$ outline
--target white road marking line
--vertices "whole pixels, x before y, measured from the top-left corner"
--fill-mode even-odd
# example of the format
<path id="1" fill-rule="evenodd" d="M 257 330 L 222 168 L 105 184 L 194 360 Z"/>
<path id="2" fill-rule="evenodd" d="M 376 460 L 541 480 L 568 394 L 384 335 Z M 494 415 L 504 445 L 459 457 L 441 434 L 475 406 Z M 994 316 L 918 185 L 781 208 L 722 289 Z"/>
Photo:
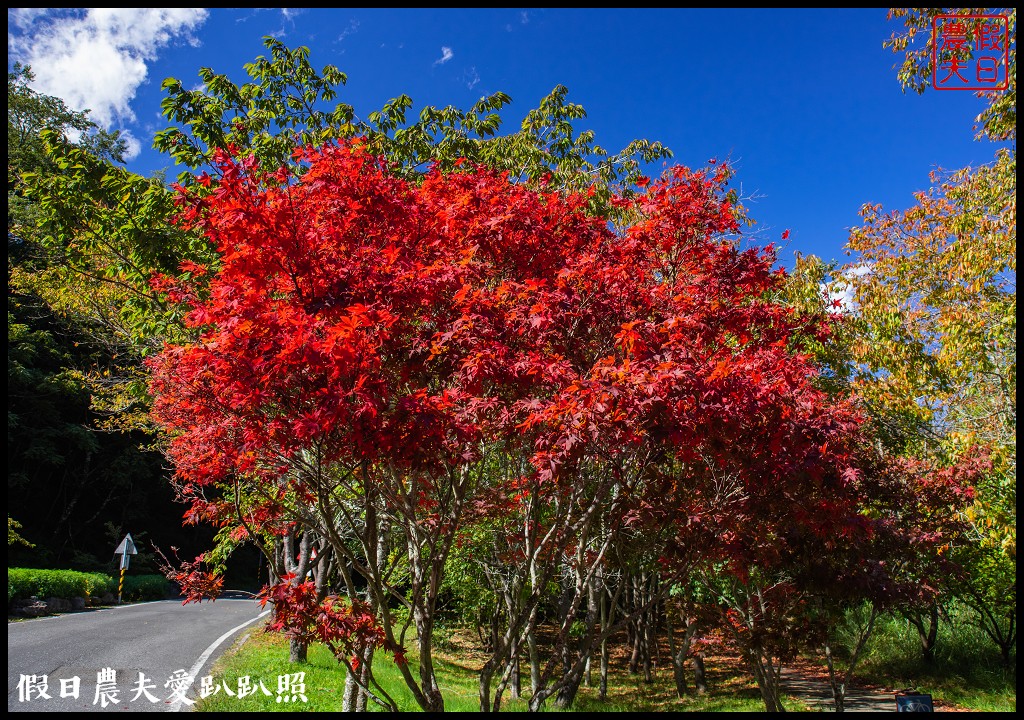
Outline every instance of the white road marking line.
<path id="1" fill-rule="evenodd" d="M 192 667 L 188 673 L 189 679 L 187 683 L 181 690 L 181 694 L 183 697 L 186 691 L 193 685 L 198 673 L 202 667 L 219 645 L 232 635 L 244 628 L 269 614 L 271 610 L 266 610 L 254 618 L 226 632 L 213 642 L 203 653 Z M 184 703 L 180 698 L 168 707 L 167 712 L 175 712 L 180 711 Z"/>

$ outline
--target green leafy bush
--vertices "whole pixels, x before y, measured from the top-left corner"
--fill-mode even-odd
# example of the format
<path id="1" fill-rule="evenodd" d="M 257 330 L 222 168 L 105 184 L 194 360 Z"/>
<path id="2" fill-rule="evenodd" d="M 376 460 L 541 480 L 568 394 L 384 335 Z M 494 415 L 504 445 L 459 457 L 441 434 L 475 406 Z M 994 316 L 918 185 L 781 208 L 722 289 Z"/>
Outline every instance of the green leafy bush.
<path id="1" fill-rule="evenodd" d="M 104 574 L 92 572 L 94 573 L 83 573 L 86 577 L 88 595 L 85 597 L 100 597 L 108 593 L 115 594 L 117 589 L 117 582 L 114 578 Z"/>
<path id="2" fill-rule="evenodd" d="M 8 573 L 8 597 L 9 603 L 15 599 L 26 599 L 34 595 L 43 599 L 51 597 L 70 599 L 75 597 L 96 598 L 108 593 L 117 595 L 118 579 L 101 573 L 90 573 L 66 570 L 56 570 L 9 568 Z M 169 583 L 163 575 L 126 576 L 122 596 L 123 601 L 160 600 L 168 596 L 170 588 Z"/>
<path id="3" fill-rule="evenodd" d="M 151 574 L 152 575 L 126 576 L 123 588 L 122 600 L 129 601 L 162 600 L 169 596 L 170 588 L 169 581 L 163 575 Z"/>
<path id="4" fill-rule="evenodd" d="M 10 568 L 8 572 L 9 594 L 9 601 L 16 599 L 25 599 L 32 596 L 43 598 L 54 597 L 68 599 L 100 595 L 108 591 L 113 579 L 101 573 L 88 573 L 66 570 L 52 570 L 17 568 Z"/>

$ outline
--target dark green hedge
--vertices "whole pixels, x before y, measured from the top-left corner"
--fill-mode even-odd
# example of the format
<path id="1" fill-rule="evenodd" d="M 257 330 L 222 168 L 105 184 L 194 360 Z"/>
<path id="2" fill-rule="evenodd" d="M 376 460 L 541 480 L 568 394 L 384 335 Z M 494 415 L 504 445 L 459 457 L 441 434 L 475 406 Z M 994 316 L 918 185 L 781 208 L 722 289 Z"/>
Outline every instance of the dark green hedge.
<path id="1" fill-rule="evenodd" d="M 9 602 L 13 599 L 25 599 L 31 596 L 36 596 L 43 599 L 51 597 L 70 599 L 77 597 L 89 598 L 103 595 L 108 592 L 116 592 L 117 586 L 116 580 L 102 573 L 88 573 L 66 570 L 52 570 L 17 568 L 8 568 Z"/>
<path id="2" fill-rule="evenodd" d="M 118 578 L 99 573 L 88 573 L 66 570 L 52 570 L 17 568 L 9 568 L 8 573 L 8 600 L 23 599 L 34 596 L 44 599 L 51 597 L 70 599 L 77 597 L 92 598 L 109 593 L 117 595 Z M 170 584 L 163 575 L 127 575 L 125 579 L 122 600 L 127 601 L 159 600 L 169 596 Z"/>
<path id="3" fill-rule="evenodd" d="M 167 598 L 170 592 L 170 583 L 163 575 L 155 575 L 126 576 L 123 588 L 123 601 L 137 601 L 160 600 Z"/>

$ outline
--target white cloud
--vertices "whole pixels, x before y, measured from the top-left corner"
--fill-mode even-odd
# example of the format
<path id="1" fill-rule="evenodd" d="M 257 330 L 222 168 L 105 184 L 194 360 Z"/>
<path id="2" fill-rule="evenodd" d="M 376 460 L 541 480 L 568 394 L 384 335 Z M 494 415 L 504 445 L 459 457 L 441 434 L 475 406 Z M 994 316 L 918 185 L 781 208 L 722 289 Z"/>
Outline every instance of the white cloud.
<path id="1" fill-rule="evenodd" d="M 271 8 L 253 8 L 247 15 L 241 16 L 235 19 L 236 23 L 242 22 L 246 22 L 250 19 L 261 13 Z"/>
<path id="2" fill-rule="evenodd" d="M 122 130 L 120 136 L 126 143 L 125 160 L 129 161 L 135 159 L 140 153 L 142 149 L 141 142 L 128 130 Z"/>
<path id="3" fill-rule="evenodd" d="M 159 50 L 178 37 L 195 42 L 190 33 L 206 20 L 208 13 L 204 8 L 90 8 L 89 9 L 53 10 L 16 9 L 9 11 L 9 18 L 23 33 L 16 35 L 8 33 L 9 59 L 30 66 L 35 76 L 33 88 L 43 94 L 60 97 L 74 110 L 90 110 L 90 118 L 107 130 L 136 119 L 130 104 L 138 88 L 147 79 L 148 63 L 156 58 Z M 138 141 L 132 137 L 128 144 L 138 146 Z"/>
<path id="4" fill-rule="evenodd" d="M 35 19 L 44 15 L 50 10 L 46 8 L 9 8 L 8 14 L 9 18 L 9 23 L 13 23 L 20 28 L 24 29 L 30 26 Z"/>
<path id="5" fill-rule="evenodd" d="M 833 312 L 844 314 L 849 314 L 855 311 L 857 307 L 855 300 L 856 293 L 855 280 L 871 272 L 871 268 L 866 265 L 857 265 L 843 272 L 841 277 L 835 279 L 831 284 L 821 284 L 821 289 Z"/>
<path id="6" fill-rule="evenodd" d="M 349 21 L 349 25 L 340 32 L 337 38 L 337 42 L 341 42 L 347 37 L 357 32 L 360 24 L 358 20 L 353 19 Z"/>
<path id="7" fill-rule="evenodd" d="M 454 55 L 452 49 L 446 46 L 442 46 L 441 50 L 442 54 L 440 58 L 433 63 L 434 65 L 443 64 L 447 62 L 452 59 Z"/>
<path id="8" fill-rule="evenodd" d="M 520 11 L 518 16 L 520 25 L 527 25 L 530 20 L 530 14 L 526 11 Z M 506 23 L 505 28 L 506 32 L 512 32 L 514 28 L 512 23 Z"/>
<path id="9" fill-rule="evenodd" d="M 480 77 L 474 65 L 463 75 L 468 89 L 472 89 L 480 82 Z"/>

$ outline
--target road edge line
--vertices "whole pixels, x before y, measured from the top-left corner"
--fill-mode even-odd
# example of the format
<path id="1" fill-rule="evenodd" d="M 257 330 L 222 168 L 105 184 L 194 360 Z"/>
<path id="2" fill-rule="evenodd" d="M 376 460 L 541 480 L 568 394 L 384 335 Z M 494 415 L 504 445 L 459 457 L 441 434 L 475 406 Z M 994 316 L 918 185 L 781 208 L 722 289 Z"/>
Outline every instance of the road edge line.
<path id="1" fill-rule="evenodd" d="M 180 694 L 183 698 L 185 694 L 194 683 L 198 673 L 206 662 L 221 643 L 234 634 L 244 628 L 269 614 L 271 610 L 265 610 L 254 618 L 227 631 L 214 641 L 202 654 L 190 670 L 188 674 L 188 682 L 180 689 Z M 165 711 L 170 712 L 176 712 L 180 711 L 183 705 L 183 700 L 179 698 Z"/>

